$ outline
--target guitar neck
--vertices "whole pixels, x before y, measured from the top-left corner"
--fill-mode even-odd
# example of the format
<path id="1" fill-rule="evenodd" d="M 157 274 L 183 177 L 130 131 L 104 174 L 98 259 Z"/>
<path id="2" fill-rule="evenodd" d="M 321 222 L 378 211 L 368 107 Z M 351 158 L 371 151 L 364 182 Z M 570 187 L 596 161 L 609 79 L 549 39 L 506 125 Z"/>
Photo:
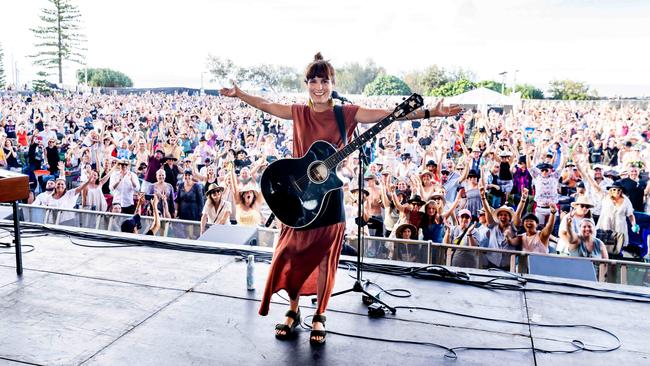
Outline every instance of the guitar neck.
<path id="1" fill-rule="evenodd" d="M 367 142 L 374 138 L 378 134 L 396 120 L 396 112 L 394 112 L 376 124 L 353 140 L 344 147 L 325 160 L 326 165 L 331 169 L 336 166 L 347 157 L 356 151 Z"/>

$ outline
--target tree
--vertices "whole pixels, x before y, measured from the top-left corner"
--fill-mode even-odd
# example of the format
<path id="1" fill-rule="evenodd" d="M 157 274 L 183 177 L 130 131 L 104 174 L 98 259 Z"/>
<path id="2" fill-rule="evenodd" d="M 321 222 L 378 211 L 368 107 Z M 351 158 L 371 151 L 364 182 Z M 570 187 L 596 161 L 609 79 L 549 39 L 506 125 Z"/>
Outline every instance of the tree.
<path id="1" fill-rule="evenodd" d="M 504 84 L 491 80 L 484 80 L 477 83 L 475 87 L 484 87 L 491 90 L 507 95 L 510 94 L 511 90 L 509 88 L 505 88 Z"/>
<path id="2" fill-rule="evenodd" d="M 569 80 L 555 80 L 550 82 L 549 92 L 552 96 L 551 99 L 570 100 L 588 100 L 597 98 L 597 91 L 590 91 L 589 86 L 581 82 Z"/>
<path id="3" fill-rule="evenodd" d="M 445 69 L 435 65 L 431 65 L 425 69 L 412 71 L 404 75 L 404 80 L 415 93 L 428 94 L 431 90 L 439 87 L 447 82 L 451 81 L 450 76 Z"/>
<path id="4" fill-rule="evenodd" d="M 1 89 L 5 88 L 6 84 L 5 76 L 4 63 L 4 54 L 1 43 L 0 45 L 0 89 Z"/>
<path id="5" fill-rule="evenodd" d="M 379 75 L 369 84 L 365 86 L 363 93 L 366 95 L 408 95 L 412 93 L 410 88 L 405 82 L 398 78 L 394 76 L 390 75 Z"/>
<path id="6" fill-rule="evenodd" d="M 519 84 L 515 86 L 515 91 L 521 94 L 521 98 L 526 99 L 544 99 L 544 95 L 543 91 L 529 84 Z"/>
<path id="7" fill-rule="evenodd" d="M 247 68 L 238 68 L 238 69 L 235 79 L 239 81 L 246 81 L 257 86 L 271 89 L 273 92 L 284 91 L 297 91 L 301 89 L 300 76 L 296 70 L 290 67 L 265 64 L 254 66 Z"/>
<path id="8" fill-rule="evenodd" d="M 96 87 L 132 87 L 134 82 L 124 73 L 114 70 L 106 68 L 87 68 L 87 75 L 88 85 Z M 84 83 L 86 78 L 85 70 L 80 68 L 77 72 L 77 78 L 79 83 Z"/>
<path id="9" fill-rule="evenodd" d="M 63 83 L 63 65 L 64 61 L 68 61 L 83 64 L 84 57 L 82 52 L 86 50 L 83 46 L 86 37 L 79 32 L 81 15 L 77 6 L 72 5 L 69 0 L 48 0 L 51 4 L 52 8 L 43 8 L 40 18 L 44 25 L 37 28 L 32 28 L 31 30 L 39 41 L 34 45 L 38 50 L 37 54 L 30 56 L 35 58 L 34 64 L 45 67 L 47 69 L 58 69 L 58 79 L 59 83 Z"/>
<path id="10" fill-rule="evenodd" d="M 211 82 L 219 82 L 223 86 L 227 85 L 226 83 L 231 79 L 235 79 L 238 71 L 232 60 L 228 59 L 223 59 L 219 57 L 211 55 L 208 55 L 207 62 L 207 66 L 208 72 L 212 75 Z"/>
<path id="11" fill-rule="evenodd" d="M 466 79 L 462 79 L 457 81 L 449 82 L 437 88 L 431 90 L 430 95 L 437 96 L 441 96 L 445 97 L 458 95 L 476 88 L 478 84 Z"/>
<path id="12" fill-rule="evenodd" d="M 375 63 L 372 59 L 367 59 L 365 66 L 357 62 L 346 64 L 344 66 L 337 70 L 336 79 L 336 89 L 342 93 L 357 94 L 364 92 L 364 88 L 374 80 L 381 74 L 385 73 L 384 68 L 377 65 Z"/>
<path id="13" fill-rule="evenodd" d="M 32 85 L 34 92 L 44 94 L 50 94 L 52 90 L 51 83 L 47 80 L 48 74 L 46 71 L 40 71 L 36 73 L 37 78 L 32 81 Z"/>

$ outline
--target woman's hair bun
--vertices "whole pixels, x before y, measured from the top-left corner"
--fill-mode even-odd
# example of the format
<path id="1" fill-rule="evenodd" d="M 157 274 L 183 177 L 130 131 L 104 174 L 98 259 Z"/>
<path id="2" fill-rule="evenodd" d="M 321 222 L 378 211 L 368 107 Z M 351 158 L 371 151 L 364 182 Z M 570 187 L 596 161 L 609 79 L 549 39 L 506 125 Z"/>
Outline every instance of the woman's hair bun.
<path id="1" fill-rule="evenodd" d="M 314 61 L 319 61 L 324 60 L 324 59 L 321 53 L 319 51 L 314 57 Z"/>

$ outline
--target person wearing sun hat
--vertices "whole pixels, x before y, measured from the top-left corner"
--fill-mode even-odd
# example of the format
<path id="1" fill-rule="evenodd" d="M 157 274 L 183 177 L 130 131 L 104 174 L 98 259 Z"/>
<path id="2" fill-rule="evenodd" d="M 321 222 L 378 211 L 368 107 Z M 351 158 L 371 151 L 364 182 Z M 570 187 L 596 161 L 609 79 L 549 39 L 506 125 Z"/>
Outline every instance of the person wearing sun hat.
<path id="1" fill-rule="evenodd" d="M 418 251 L 417 245 L 402 243 L 396 243 L 393 255 L 393 259 L 397 260 L 406 261 L 410 261 L 412 262 L 416 260 Z M 402 223 L 397 226 L 394 231 L 395 233 L 395 238 L 401 239 L 418 240 L 418 232 L 417 227 L 413 225 L 408 223 Z"/>
<path id="2" fill-rule="evenodd" d="M 232 210 L 232 204 L 223 197 L 224 188 L 215 183 L 210 183 L 207 189 L 205 203 L 203 207 L 201 221 L 201 235 L 205 232 L 208 223 L 220 225 L 229 225 L 231 220 L 229 220 Z"/>
<path id="3" fill-rule="evenodd" d="M 549 240 L 553 230 L 555 221 L 555 216 L 557 212 L 557 206 L 552 206 L 550 210 L 551 214 L 544 227 L 540 232 L 537 228 L 539 220 L 535 214 L 531 213 L 526 214 L 522 219 L 522 225 L 525 231 L 523 234 L 517 236 L 510 241 L 510 244 L 517 247 L 521 247 L 523 251 L 545 254 L 549 254 Z"/>
<path id="4" fill-rule="evenodd" d="M 586 196 L 581 196 L 575 201 L 571 203 L 571 210 L 569 214 L 564 216 L 560 223 L 558 231 L 558 242 L 556 247 L 556 251 L 563 254 L 566 254 L 568 249 L 569 240 L 567 228 L 568 217 L 572 218 L 574 232 L 578 231 L 582 221 L 586 219 L 593 219 L 591 210 L 594 206 L 593 202 Z"/>
<path id="5" fill-rule="evenodd" d="M 592 202 L 594 206 L 591 210 L 595 222 L 598 222 L 598 218 L 602 212 L 602 201 L 607 195 L 606 193 L 607 187 L 613 183 L 611 179 L 604 176 L 602 170 L 602 166 L 598 165 L 594 165 L 592 172 L 588 164 L 577 162 L 576 167 L 582 176 L 585 187 L 585 194 Z"/>
<path id="6" fill-rule="evenodd" d="M 466 209 L 463 209 L 458 212 L 458 220 L 459 224 L 454 226 L 445 234 L 448 239 L 448 243 L 461 246 L 466 246 L 479 247 L 479 240 L 478 233 L 476 229 L 476 222 L 473 222 L 473 217 L 470 211 Z M 454 250 L 451 263 L 452 266 L 467 268 L 478 268 L 478 259 L 475 252 L 466 250 Z"/>
<path id="7" fill-rule="evenodd" d="M 425 170 L 419 173 L 419 180 L 414 180 L 417 184 L 417 189 L 419 193 L 422 197 L 428 197 L 436 190 L 436 186 L 434 183 L 434 173 L 428 170 Z"/>
<path id="8" fill-rule="evenodd" d="M 632 162 L 627 165 L 628 176 L 620 180 L 620 184 L 625 188 L 627 197 L 628 197 L 635 211 L 641 212 L 645 212 L 645 199 L 650 193 L 650 185 L 647 180 L 641 178 L 641 173 L 643 169 L 644 165 L 641 161 Z M 621 172 L 621 176 L 623 176 L 623 172 Z"/>
<path id="9" fill-rule="evenodd" d="M 420 207 L 424 205 L 425 203 L 419 195 L 415 194 L 406 201 L 406 204 L 402 204 L 397 197 L 397 190 L 395 189 L 392 193 L 391 197 L 394 204 L 396 208 L 405 218 L 406 222 L 418 227 L 421 220 L 421 216 Z"/>
<path id="10" fill-rule="evenodd" d="M 490 207 L 486 197 L 485 188 L 481 187 L 479 191 L 486 217 L 488 229 L 487 233 L 488 239 L 487 247 L 492 248 L 496 248 L 512 250 L 518 249 L 510 244 L 510 240 L 515 236 L 516 230 L 513 226 L 513 220 L 515 217 L 515 213 L 513 209 L 507 206 L 501 206 L 495 210 Z M 509 270 L 509 256 L 498 253 L 487 253 L 485 256 L 488 268 L 497 268 L 505 270 Z"/>
<path id="11" fill-rule="evenodd" d="M 601 215 L 597 222 L 596 229 L 609 230 L 623 234 L 623 240 L 622 247 L 627 246 L 629 242 L 628 229 L 628 219 L 633 233 L 638 233 L 640 229 L 636 222 L 634 214 L 634 209 L 631 202 L 625 194 L 626 192 L 625 188 L 618 180 L 607 187 L 608 196 L 603 199 Z"/>

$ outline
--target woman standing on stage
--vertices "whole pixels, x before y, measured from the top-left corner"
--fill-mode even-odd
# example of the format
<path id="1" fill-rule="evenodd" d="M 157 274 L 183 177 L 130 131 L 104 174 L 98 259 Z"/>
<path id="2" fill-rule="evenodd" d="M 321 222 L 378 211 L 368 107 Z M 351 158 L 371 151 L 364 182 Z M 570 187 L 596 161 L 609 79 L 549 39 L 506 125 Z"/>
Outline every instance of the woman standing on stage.
<path id="1" fill-rule="evenodd" d="M 276 339 L 286 339 L 293 335 L 295 328 L 300 322 L 299 299 L 301 295 L 317 295 L 318 304 L 312 322 L 310 341 L 312 345 L 324 344 L 326 334 L 324 326 L 327 304 L 334 286 L 334 281 L 345 230 L 345 218 L 343 212 L 342 192 L 340 189 L 332 193 L 327 208 L 309 228 L 299 229 L 283 226 L 271 266 L 259 311 L 260 315 L 267 315 L 272 294 L 281 290 L 286 290 L 290 298 L 290 306 L 285 323 L 276 325 Z M 314 141 L 321 140 L 327 141 L 341 148 L 343 141 L 336 122 L 331 95 L 335 84 L 335 71 L 331 64 L 318 53 L 306 69 L 305 80 L 310 103 L 290 105 L 270 102 L 262 98 L 245 93 L 236 86 L 219 90 L 222 96 L 237 97 L 252 106 L 284 120 L 293 120 L 293 157 L 302 157 Z M 349 104 L 342 107 L 348 139 L 358 123 L 376 123 L 393 111 L 378 109 L 369 109 Z M 407 119 L 419 119 L 430 116 L 443 116 L 454 115 L 460 111 L 460 107 L 442 107 L 439 102 L 433 110 L 419 110 L 408 115 Z"/>

